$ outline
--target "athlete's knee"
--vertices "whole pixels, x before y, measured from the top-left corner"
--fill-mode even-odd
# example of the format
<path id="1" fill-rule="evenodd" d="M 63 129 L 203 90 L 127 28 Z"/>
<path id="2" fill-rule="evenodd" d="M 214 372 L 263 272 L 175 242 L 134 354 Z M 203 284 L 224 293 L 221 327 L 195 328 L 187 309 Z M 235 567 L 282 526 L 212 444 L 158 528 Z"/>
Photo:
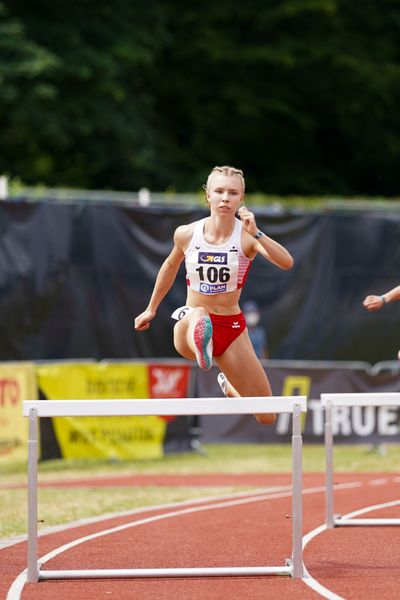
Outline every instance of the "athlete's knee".
<path id="1" fill-rule="evenodd" d="M 256 419 L 260 424 L 267 425 L 271 425 L 275 423 L 276 419 L 276 414 L 272 413 L 268 414 L 258 414 L 254 415 Z"/>
<path id="2" fill-rule="evenodd" d="M 208 315 L 208 313 L 205 308 L 201 307 L 197 307 L 192 311 L 191 316 L 192 321 L 197 322 L 197 320 L 206 315 Z"/>

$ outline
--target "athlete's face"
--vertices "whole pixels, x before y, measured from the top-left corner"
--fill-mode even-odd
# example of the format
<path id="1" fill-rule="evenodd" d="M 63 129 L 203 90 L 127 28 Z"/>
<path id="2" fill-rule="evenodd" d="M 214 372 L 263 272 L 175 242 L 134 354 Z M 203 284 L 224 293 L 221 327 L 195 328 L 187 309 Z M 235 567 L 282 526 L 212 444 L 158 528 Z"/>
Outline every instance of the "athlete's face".
<path id="1" fill-rule="evenodd" d="M 243 190 L 242 183 L 239 177 L 235 176 L 228 176 L 221 173 L 214 173 L 210 179 L 207 194 L 207 199 L 212 213 L 219 214 L 235 214 L 239 208 L 243 200 Z"/>

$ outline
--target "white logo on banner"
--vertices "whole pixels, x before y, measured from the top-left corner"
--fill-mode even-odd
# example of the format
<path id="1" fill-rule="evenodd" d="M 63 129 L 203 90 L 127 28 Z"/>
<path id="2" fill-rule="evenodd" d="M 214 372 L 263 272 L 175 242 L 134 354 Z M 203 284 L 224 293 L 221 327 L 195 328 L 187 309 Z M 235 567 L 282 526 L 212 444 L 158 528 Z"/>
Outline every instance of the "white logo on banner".
<path id="1" fill-rule="evenodd" d="M 177 394 L 178 384 L 184 373 L 183 369 L 166 370 L 159 368 L 154 368 L 152 373 L 156 380 L 153 386 L 153 390 L 154 394 L 166 395 L 170 395 L 172 397 Z"/>
<path id="2" fill-rule="evenodd" d="M 376 432 L 378 435 L 387 436 L 393 436 L 398 435 L 400 429 L 398 421 L 398 410 L 394 407 L 363 407 L 356 406 L 352 407 L 333 407 L 333 435 L 340 435 L 348 437 L 354 434 L 362 437 L 366 437 Z M 323 436 L 324 432 L 324 411 L 319 400 L 308 400 L 308 417 L 311 422 L 311 431 L 314 436 Z M 277 435 L 285 435 L 291 432 L 291 414 L 282 413 L 278 416 L 276 428 Z"/>

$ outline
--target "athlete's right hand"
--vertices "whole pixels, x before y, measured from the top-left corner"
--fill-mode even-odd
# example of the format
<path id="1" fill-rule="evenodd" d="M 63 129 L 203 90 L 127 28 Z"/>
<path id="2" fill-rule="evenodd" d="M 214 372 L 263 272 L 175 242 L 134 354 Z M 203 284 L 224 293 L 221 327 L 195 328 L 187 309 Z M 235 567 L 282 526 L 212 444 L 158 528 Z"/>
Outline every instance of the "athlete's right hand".
<path id="1" fill-rule="evenodd" d="M 148 309 L 135 318 L 134 325 L 135 330 L 140 331 L 147 330 L 150 326 L 150 321 L 154 318 L 156 313 L 155 312 Z"/>
<path id="2" fill-rule="evenodd" d="M 238 209 L 238 214 L 242 222 L 244 228 L 250 235 L 254 236 L 258 232 L 258 228 L 255 219 L 254 213 L 249 210 L 244 204 Z"/>

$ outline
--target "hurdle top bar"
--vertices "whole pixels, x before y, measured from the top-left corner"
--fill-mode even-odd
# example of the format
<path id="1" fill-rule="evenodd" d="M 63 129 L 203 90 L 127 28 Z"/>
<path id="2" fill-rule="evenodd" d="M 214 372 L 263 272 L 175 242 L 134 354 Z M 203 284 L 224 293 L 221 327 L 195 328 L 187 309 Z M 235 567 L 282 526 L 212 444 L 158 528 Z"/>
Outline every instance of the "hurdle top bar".
<path id="1" fill-rule="evenodd" d="M 292 413 L 295 405 L 300 406 L 300 412 L 306 412 L 306 396 L 272 396 L 270 397 L 251 397 L 229 398 L 223 397 L 205 398 L 121 399 L 93 400 L 79 400 L 75 399 L 63 400 L 24 400 L 23 405 L 23 416 L 29 416 L 31 409 L 35 409 L 38 417 L 77 416 L 145 416 L 182 415 L 210 415 L 280 413 Z"/>
<path id="2" fill-rule="evenodd" d="M 327 393 L 321 394 L 321 404 L 325 407 L 329 404 L 333 406 L 351 407 L 352 406 L 400 406 L 400 393 L 374 392 L 376 393 Z"/>

